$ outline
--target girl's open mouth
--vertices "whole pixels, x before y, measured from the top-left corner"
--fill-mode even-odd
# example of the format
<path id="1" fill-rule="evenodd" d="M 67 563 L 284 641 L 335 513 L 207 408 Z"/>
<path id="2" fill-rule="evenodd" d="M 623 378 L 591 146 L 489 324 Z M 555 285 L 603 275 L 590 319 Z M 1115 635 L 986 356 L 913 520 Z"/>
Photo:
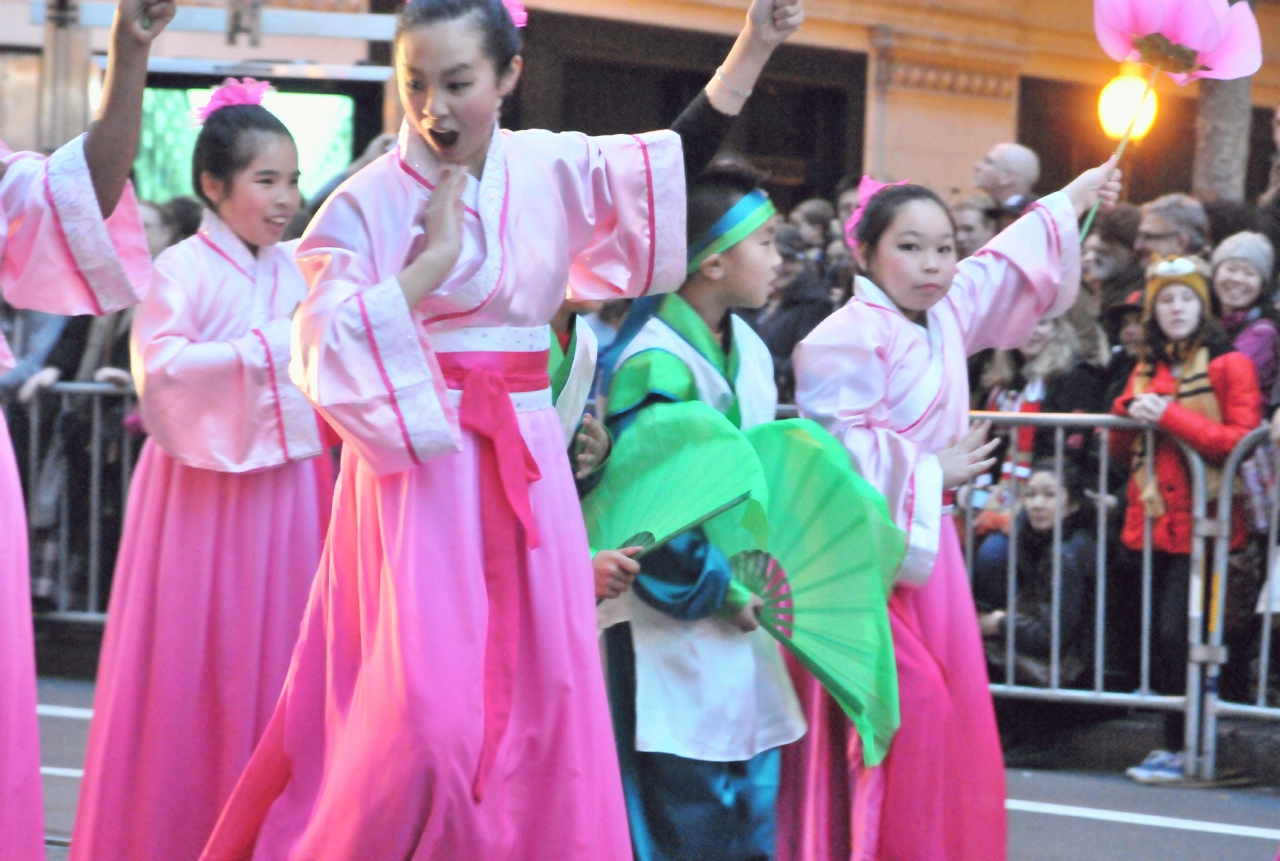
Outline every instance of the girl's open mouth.
<path id="1" fill-rule="evenodd" d="M 448 150 L 458 143 L 459 135 L 457 131 L 429 129 L 428 133 L 435 145 L 441 150 Z"/>

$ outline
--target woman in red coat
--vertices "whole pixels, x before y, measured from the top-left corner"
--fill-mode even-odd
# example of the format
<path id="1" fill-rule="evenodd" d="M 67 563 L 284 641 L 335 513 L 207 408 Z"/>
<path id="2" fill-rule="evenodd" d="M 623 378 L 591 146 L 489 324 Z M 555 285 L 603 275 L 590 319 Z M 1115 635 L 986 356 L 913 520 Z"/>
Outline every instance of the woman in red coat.
<path id="1" fill-rule="evenodd" d="M 1196 450 L 1205 461 L 1210 499 L 1216 498 L 1221 480 L 1219 469 L 1236 444 L 1260 424 L 1262 403 L 1253 362 L 1234 349 L 1223 328 L 1211 316 L 1208 284 L 1201 264 L 1189 258 L 1168 258 L 1155 265 L 1146 284 L 1143 352 L 1123 394 L 1116 400 L 1112 412 L 1155 424 L 1162 432 L 1156 435 L 1153 476 L 1146 471 L 1145 433 L 1117 432 L 1110 437 L 1113 457 L 1132 457 L 1133 471 L 1127 490 L 1127 508 L 1121 541 L 1129 550 L 1142 551 L 1146 514 L 1153 518 L 1151 684 L 1157 693 L 1179 695 L 1185 691 L 1188 638 L 1188 605 L 1193 524 L 1191 479 L 1178 440 Z M 1183 773 L 1183 749 L 1183 712 L 1169 712 L 1165 721 L 1166 750 L 1154 751 L 1142 765 L 1127 770 L 1130 777 L 1146 783 L 1179 780 Z M 1244 519 L 1236 517 L 1231 538 L 1233 549 L 1245 542 Z"/>

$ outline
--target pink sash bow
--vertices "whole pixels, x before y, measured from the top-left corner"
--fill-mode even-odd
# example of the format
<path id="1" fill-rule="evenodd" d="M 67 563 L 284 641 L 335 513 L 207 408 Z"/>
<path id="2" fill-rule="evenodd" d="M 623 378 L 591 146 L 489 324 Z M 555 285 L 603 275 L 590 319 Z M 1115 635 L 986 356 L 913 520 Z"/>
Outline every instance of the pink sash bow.
<path id="1" fill-rule="evenodd" d="M 522 591 L 526 586 L 526 550 L 540 547 L 540 538 L 529 500 L 528 485 L 541 478 L 538 466 L 523 437 L 510 396 L 512 392 L 538 391 L 549 387 L 547 351 L 520 353 L 463 352 L 438 354 L 442 370 L 448 384 L 463 391 L 458 417 L 463 428 L 476 435 L 479 452 L 479 475 L 485 581 L 489 607 L 484 667 L 484 726 L 480 761 L 472 793 L 477 803 L 483 800 L 485 787 L 511 714 L 519 640 L 519 611 Z"/>

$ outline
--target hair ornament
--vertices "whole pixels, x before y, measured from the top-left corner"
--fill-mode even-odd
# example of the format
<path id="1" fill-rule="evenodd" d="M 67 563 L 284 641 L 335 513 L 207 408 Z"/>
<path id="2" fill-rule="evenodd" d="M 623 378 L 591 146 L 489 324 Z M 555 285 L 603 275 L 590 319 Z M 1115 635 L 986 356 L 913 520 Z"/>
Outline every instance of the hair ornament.
<path id="1" fill-rule="evenodd" d="M 503 5 L 511 16 L 515 27 L 520 28 L 526 27 L 528 19 L 528 15 L 527 10 L 522 0 L 502 0 Z"/>
<path id="2" fill-rule="evenodd" d="M 261 105 L 266 93 L 273 88 L 269 82 L 256 80 L 250 76 L 240 80 L 226 78 L 220 87 L 215 90 L 207 103 L 196 111 L 196 117 L 201 124 L 211 115 L 221 108 L 243 105 Z"/>
<path id="3" fill-rule="evenodd" d="M 893 186 L 900 186 L 909 184 L 911 180 L 905 180 L 889 183 L 881 183 L 868 175 L 864 175 L 859 183 L 858 190 L 859 203 L 844 226 L 846 240 L 851 248 L 856 244 L 856 229 L 867 207 L 874 196 L 884 189 Z"/>

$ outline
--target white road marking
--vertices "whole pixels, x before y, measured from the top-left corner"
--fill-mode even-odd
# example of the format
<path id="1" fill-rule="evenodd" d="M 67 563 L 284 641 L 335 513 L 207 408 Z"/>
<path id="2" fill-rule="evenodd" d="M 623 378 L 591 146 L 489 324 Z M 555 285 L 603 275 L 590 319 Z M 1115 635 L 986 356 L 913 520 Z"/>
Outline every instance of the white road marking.
<path id="1" fill-rule="evenodd" d="M 43 704 L 38 704 L 37 709 L 38 716 L 45 717 L 85 720 L 91 720 L 93 716 L 93 709 Z"/>
<path id="2" fill-rule="evenodd" d="M 84 774 L 83 769 L 68 768 L 47 766 L 41 766 L 41 772 L 42 776 L 58 777 L 78 779 L 83 778 Z"/>
<path id="3" fill-rule="evenodd" d="M 1280 840 L 1280 830 L 1213 822 L 1084 807 L 1008 799 L 1006 805 L 1007 810 L 1148 826 L 1271 840 Z"/>

